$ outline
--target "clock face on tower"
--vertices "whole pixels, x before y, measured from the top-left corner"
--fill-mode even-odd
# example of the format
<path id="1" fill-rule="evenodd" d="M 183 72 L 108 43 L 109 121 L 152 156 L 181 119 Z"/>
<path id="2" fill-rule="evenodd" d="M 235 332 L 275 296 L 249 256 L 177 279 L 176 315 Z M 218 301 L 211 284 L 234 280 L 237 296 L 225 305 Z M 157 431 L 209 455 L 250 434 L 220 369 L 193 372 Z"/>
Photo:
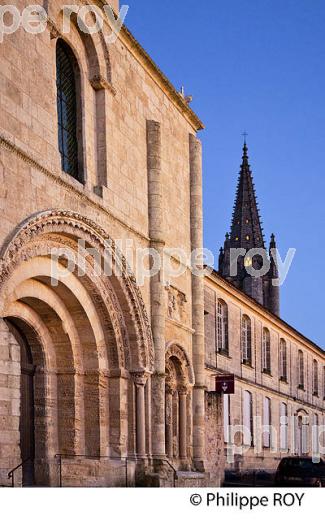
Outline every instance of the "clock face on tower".
<path id="1" fill-rule="evenodd" d="M 246 255 L 244 262 L 245 267 L 251 267 L 252 265 L 252 259 L 251 257 Z"/>

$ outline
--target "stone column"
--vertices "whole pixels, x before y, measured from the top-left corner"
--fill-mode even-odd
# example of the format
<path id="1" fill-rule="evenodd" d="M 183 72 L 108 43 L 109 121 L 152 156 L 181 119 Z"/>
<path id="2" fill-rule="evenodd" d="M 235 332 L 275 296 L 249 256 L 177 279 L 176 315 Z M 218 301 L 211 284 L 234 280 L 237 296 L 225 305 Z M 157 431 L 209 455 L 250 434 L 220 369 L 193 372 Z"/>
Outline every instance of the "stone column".
<path id="1" fill-rule="evenodd" d="M 155 362 L 154 373 L 152 376 L 152 453 L 154 458 L 163 458 L 165 455 L 165 290 L 163 284 L 162 275 L 161 271 L 150 278 L 151 322 L 155 353 Z M 147 121 L 147 142 L 148 198 L 149 224 L 150 248 L 156 250 L 162 261 L 163 257 L 164 239 L 163 230 L 163 210 L 162 191 L 161 168 L 161 134 L 160 123 L 153 121 Z"/>
<path id="2" fill-rule="evenodd" d="M 204 280 L 202 276 L 192 273 L 192 325 L 194 332 L 192 341 L 193 363 L 195 378 L 195 384 L 193 390 L 193 457 L 195 465 L 198 470 L 204 470 L 205 448 L 205 381 L 204 334 Z M 191 230 L 191 244 L 192 250 L 203 248 L 203 226 L 202 203 L 202 156 L 201 143 L 194 135 L 190 134 L 189 139 L 190 175 L 190 208 Z M 196 270 L 202 269 L 204 265 L 200 264 Z"/>
<path id="3" fill-rule="evenodd" d="M 187 388 L 183 388 L 178 391 L 179 397 L 179 452 L 181 460 L 186 460 L 187 456 Z"/>
<path id="4" fill-rule="evenodd" d="M 58 418 L 59 444 L 60 453 L 85 454 L 85 432 L 84 415 L 83 382 L 83 373 L 68 369 L 60 369 L 57 373 Z"/>
<path id="5" fill-rule="evenodd" d="M 128 406 L 128 397 L 129 373 L 123 368 L 121 369 L 113 369 L 109 371 L 108 385 L 109 405 L 109 432 L 110 454 L 114 456 L 118 456 L 125 457 L 128 452 L 128 429 L 129 425 Z"/>
<path id="6" fill-rule="evenodd" d="M 99 370 L 99 402 L 100 424 L 100 456 L 109 456 L 109 407 L 108 384 L 108 370 Z"/>
<path id="7" fill-rule="evenodd" d="M 137 456 L 142 458 L 146 456 L 146 431 L 145 408 L 145 387 L 147 379 L 146 375 L 143 373 L 134 373 L 133 377 L 136 389 L 136 438 Z"/>
<path id="8" fill-rule="evenodd" d="M 167 456 L 171 459 L 173 458 L 173 395 L 174 389 L 168 385 L 166 388 L 166 398 L 165 402 L 166 410 L 166 451 Z"/>

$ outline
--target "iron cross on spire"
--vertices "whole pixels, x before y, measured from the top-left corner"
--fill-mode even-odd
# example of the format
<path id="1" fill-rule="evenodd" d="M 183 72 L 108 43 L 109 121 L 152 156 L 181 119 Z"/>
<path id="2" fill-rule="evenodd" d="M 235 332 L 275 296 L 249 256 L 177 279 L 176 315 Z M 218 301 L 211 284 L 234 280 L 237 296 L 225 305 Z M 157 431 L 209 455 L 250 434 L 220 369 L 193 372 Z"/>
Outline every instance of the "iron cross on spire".
<path id="1" fill-rule="evenodd" d="M 249 134 L 245 131 L 242 135 L 244 137 L 244 141 L 246 144 L 246 138 L 248 135 Z"/>

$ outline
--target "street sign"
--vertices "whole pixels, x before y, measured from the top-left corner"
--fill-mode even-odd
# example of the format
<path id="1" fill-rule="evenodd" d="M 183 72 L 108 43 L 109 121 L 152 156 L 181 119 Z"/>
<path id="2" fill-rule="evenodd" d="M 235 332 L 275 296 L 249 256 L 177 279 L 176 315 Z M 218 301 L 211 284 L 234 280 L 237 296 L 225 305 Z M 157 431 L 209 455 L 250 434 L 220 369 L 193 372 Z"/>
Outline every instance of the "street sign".
<path id="1" fill-rule="evenodd" d="M 235 390 L 234 374 L 218 374 L 216 377 L 216 392 L 222 394 L 234 394 Z"/>

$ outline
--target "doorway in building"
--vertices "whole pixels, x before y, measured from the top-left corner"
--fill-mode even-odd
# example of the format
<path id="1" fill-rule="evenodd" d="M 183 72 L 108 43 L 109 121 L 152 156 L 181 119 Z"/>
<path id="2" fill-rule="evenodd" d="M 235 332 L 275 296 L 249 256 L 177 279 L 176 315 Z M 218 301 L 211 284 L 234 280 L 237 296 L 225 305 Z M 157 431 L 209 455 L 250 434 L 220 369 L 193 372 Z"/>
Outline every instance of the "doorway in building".
<path id="1" fill-rule="evenodd" d="M 7 323 L 16 340 L 20 346 L 20 364 L 21 368 L 20 385 L 20 418 L 19 422 L 20 440 L 20 446 L 22 466 L 22 482 L 23 486 L 33 486 L 35 483 L 34 464 L 35 454 L 35 437 L 34 404 L 34 379 L 35 367 L 33 363 L 32 354 L 26 338 L 13 322 L 8 320 Z"/>

